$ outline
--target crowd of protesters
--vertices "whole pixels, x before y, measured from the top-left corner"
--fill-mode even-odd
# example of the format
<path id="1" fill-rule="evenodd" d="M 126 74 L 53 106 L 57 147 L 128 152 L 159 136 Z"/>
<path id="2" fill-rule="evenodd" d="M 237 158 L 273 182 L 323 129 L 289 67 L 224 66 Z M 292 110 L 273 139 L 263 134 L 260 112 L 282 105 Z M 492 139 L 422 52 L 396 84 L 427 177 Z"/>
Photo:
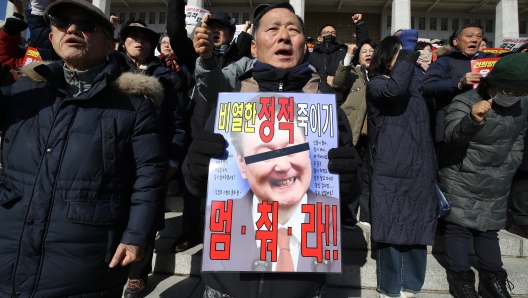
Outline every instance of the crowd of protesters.
<path id="1" fill-rule="evenodd" d="M 2 124 L 0 199 L 0 297 L 122 297 L 132 298 L 143 296 L 151 271 L 156 232 L 164 228 L 164 211 L 168 180 L 179 180 L 184 203 L 182 234 L 170 249 L 180 253 L 203 241 L 203 218 L 199 207 L 207 192 L 210 157 L 222 157 L 226 149 L 224 136 L 212 132 L 217 98 L 219 92 L 294 92 L 335 94 L 338 107 L 339 146 L 328 152 L 329 170 L 339 175 L 342 228 L 355 229 L 358 224 L 369 225 L 376 245 L 377 290 L 380 297 L 414 297 L 422 290 L 427 266 L 427 246 L 433 246 L 436 234 L 443 234 L 449 292 L 455 297 L 509 297 L 507 273 L 501 259 L 498 231 L 504 228 L 528 238 L 528 158 L 525 153 L 528 105 L 527 45 L 515 53 L 504 54 L 487 77 L 471 71 L 471 60 L 496 56 L 481 51 L 486 43 L 480 24 L 466 24 L 453 32 L 448 45 L 440 46 L 441 41 L 419 42 L 418 30 L 400 30 L 378 42 L 371 39 L 361 13 L 350 17 L 356 28 L 356 40 L 348 46 L 339 41 L 336 26 L 322 23 L 313 52 L 308 51 L 304 23 L 289 3 L 259 5 L 254 12 L 254 21 L 235 37 L 235 21 L 225 12 L 217 11 L 187 35 L 184 0 L 169 0 L 166 34 L 161 35 L 148 28 L 143 19 L 123 22 L 120 32 L 114 32 L 119 19 L 106 17 L 102 11 L 85 0 L 31 0 L 31 9 L 24 11 L 21 0 L 13 0 L 14 12 L 0 29 L 0 120 Z M 206 286 L 204 297 L 325 297 L 326 273 L 239 273 L 201 272 Z M 471 238 L 479 265 L 479 286 L 468 258 Z M 26 46 L 38 49 L 43 62 L 25 63 Z M 439 193 L 452 205 L 449 214 L 440 218 Z M 29 27 L 31 39 L 27 44 L 20 34 Z"/>

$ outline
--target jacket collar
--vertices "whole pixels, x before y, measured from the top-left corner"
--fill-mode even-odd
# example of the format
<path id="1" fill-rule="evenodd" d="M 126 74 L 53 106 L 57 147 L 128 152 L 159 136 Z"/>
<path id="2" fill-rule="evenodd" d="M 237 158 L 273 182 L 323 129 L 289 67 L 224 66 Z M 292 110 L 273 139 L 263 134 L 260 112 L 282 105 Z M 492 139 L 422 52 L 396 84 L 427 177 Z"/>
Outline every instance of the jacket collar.
<path id="1" fill-rule="evenodd" d="M 52 63 L 46 62 L 37 62 L 31 63 L 21 68 L 21 72 L 36 82 L 46 83 L 50 85 L 59 92 L 63 93 L 66 100 L 87 100 L 94 97 L 107 88 L 107 86 L 120 93 L 130 96 L 145 96 L 151 99 L 158 106 L 164 98 L 163 89 L 159 81 L 155 78 L 139 74 L 127 73 L 122 73 L 116 61 L 111 54 L 109 55 L 104 68 L 95 78 L 91 88 L 77 97 L 71 98 L 65 90 L 67 84 L 63 73 L 64 61 L 57 61 Z"/>

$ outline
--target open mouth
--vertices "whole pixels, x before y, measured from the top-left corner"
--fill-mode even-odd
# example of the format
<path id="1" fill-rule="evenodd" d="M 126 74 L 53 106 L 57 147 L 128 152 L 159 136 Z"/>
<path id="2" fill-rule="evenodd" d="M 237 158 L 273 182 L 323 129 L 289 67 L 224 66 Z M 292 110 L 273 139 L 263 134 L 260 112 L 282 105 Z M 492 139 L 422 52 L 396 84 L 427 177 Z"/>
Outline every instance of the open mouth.
<path id="1" fill-rule="evenodd" d="M 82 42 L 75 38 L 68 38 L 65 43 L 66 43 L 70 45 L 81 45 L 82 43 Z"/>
<path id="2" fill-rule="evenodd" d="M 293 184 L 298 179 L 295 177 L 290 177 L 292 178 L 281 180 L 276 180 L 271 182 L 272 185 L 276 187 L 287 187 Z"/>
<path id="3" fill-rule="evenodd" d="M 477 46 L 475 45 L 470 45 L 469 44 L 468 49 L 474 50 L 477 49 Z"/>
<path id="4" fill-rule="evenodd" d="M 286 49 L 282 49 L 275 52 L 275 55 L 280 56 L 284 56 L 288 57 L 292 55 L 291 51 Z"/>
<path id="5" fill-rule="evenodd" d="M 366 58 L 365 61 L 366 63 L 370 63 L 372 59 L 370 58 Z"/>
<path id="6" fill-rule="evenodd" d="M 216 44 L 218 42 L 220 38 L 219 35 L 215 35 L 217 34 L 213 35 L 213 40 Z"/>

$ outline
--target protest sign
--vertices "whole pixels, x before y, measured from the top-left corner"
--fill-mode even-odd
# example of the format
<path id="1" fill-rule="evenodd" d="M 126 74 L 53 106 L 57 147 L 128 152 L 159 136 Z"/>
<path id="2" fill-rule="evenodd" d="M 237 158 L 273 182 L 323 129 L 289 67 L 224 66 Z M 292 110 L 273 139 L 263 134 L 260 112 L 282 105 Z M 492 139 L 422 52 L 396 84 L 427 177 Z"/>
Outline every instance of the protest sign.
<path id="1" fill-rule="evenodd" d="M 242 31 L 244 31 L 245 24 L 238 24 L 237 26 L 236 24 L 236 29 L 235 31 L 233 40 L 235 40 Z"/>
<path id="2" fill-rule="evenodd" d="M 485 77 L 490 73 L 491 73 L 492 69 L 495 64 L 501 58 L 482 58 L 484 59 L 479 59 L 471 60 L 471 68 L 472 72 L 480 73 L 483 77 Z M 473 83 L 473 88 L 477 87 L 479 83 Z"/>
<path id="3" fill-rule="evenodd" d="M 491 53 L 495 55 L 499 55 L 504 53 L 511 52 L 511 50 L 506 48 L 485 48 L 481 50 L 486 53 Z"/>
<path id="4" fill-rule="evenodd" d="M 511 50 L 512 52 L 516 52 L 519 48 L 521 46 L 526 43 L 528 43 L 528 38 L 504 38 L 501 43 L 501 45 L 497 48 L 506 48 Z"/>
<path id="5" fill-rule="evenodd" d="M 186 7 L 185 5 L 186 20 L 185 18 L 186 25 L 194 25 L 198 24 L 206 13 L 209 13 L 209 11 L 204 9 L 200 7 L 192 6 L 187 5 Z"/>
<path id="6" fill-rule="evenodd" d="M 225 158 L 211 159 L 207 193 L 202 271 L 228 271 L 243 272 L 258 271 L 281 272 L 324 272 L 341 273 L 341 254 L 339 192 L 339 176 L 328 171 L 328 151 L 338 146 L 338 132 L 335 95 L 325 94 L 286 93 L 277 94 L 264 93 L 220 93 L 216 113 L 215 132 L 223 135 L 227 141 Z"/>
<path id="7" fill-rule="evenodd" d="M 32 47 L 28 47 L 26 51 L 26 53 L 23 60 L 23 65 L 26 65 L 33 62 L 39 62 L 43 61 L 37 48 Z"/>

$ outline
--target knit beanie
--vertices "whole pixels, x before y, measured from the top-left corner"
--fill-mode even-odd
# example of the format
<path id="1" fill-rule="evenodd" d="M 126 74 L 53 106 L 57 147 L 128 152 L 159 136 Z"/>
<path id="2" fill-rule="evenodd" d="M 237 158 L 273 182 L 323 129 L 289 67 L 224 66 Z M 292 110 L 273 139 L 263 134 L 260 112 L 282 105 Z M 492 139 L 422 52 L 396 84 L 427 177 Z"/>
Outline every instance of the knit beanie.
<path id="1" fill-rule="evenodd" d="M 505 90 L 518 91 L 528 91 L 528 73 L 525 68 L 528 64 L 528 53 L 512 53 L 501 58 L 494 66 L 490 74 L 487 75 L 486 80 L 490 84 Z"/>

